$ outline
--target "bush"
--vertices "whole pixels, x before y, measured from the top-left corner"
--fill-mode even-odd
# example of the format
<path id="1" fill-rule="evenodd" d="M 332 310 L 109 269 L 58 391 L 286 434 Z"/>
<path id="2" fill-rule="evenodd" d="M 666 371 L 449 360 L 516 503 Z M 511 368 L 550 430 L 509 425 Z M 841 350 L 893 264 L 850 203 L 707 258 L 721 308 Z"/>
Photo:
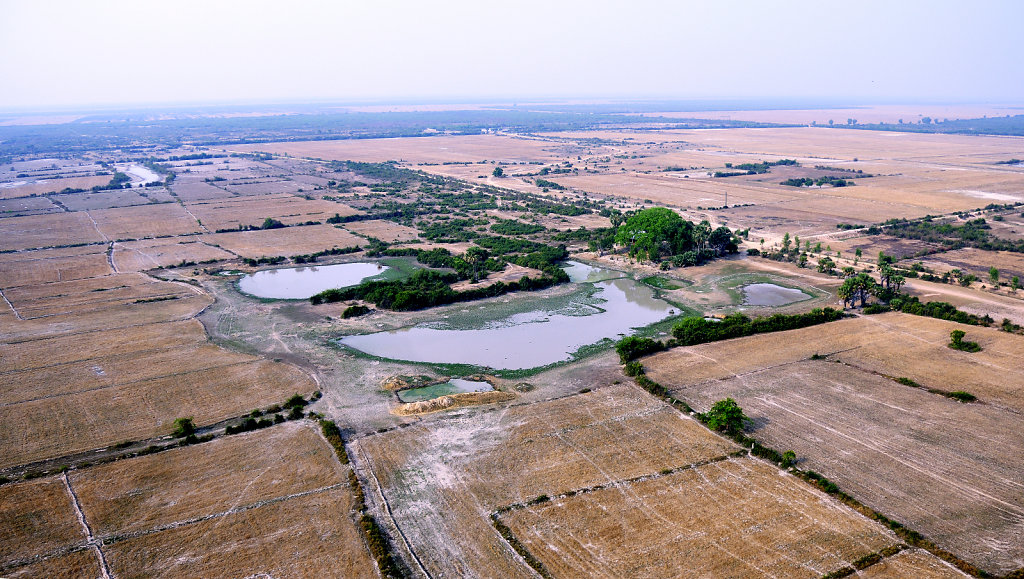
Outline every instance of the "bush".
<path id="1" fill-rule="evenodd" d="M 172 435 L 176 438 L 184 438 L 190 435 L 193 435 L 195 431 L 195 427 L 192 418 L 176 418 L 173 425 Z"/>
<path id="2" fill-rule="evenodd" d="M 965 336 L 965 332 L 961 330 L 955 330 L 950 333 L 951 341 L 948 345 L 950 348 L 971 353 L 978 352 L 982 349 L 977 342 L 962 340 Z"/>
<path id="3" fill-rule="evenodd" d="M 642 365 L 639 361 L 630 361 L 625 364 L 624 368 L 624 372 L 627 376 L 634 377 L 645 374 L 645 371 Z"/>
<path id="4" fill-rule="evenodd" d="M 621 363 L 626 363 L 640 357 L 663 350 L 664 346 L 661 342 L 652 339 L 633 336 L 629 336 L 619 341 L 616 346 L 616 351 L 619 355 Z"/>
<path id="5" fill-rule="evenodd" d="M 782 459 L 779 465 L 784 468 L 788 468 L 794 465 L 796 461 L 796 457 L 795 452 L 791 450 L 786 450 L 782 455 Z"/>
<path id="6" fill-rule="evenodd" d="M 974 401 L 978 398 L 972 394 L 965 391 L 954 391 L 947 394 L 948 397 L 965 403 Z"/>
<path id="7" fill-rule="evenodd" d="M 369 313 L 370 308 L 362 305 L 352 305 L 345 309 L 342 314 L 342 319 L 349 319 L 354 317 L 358 317 Z"/>

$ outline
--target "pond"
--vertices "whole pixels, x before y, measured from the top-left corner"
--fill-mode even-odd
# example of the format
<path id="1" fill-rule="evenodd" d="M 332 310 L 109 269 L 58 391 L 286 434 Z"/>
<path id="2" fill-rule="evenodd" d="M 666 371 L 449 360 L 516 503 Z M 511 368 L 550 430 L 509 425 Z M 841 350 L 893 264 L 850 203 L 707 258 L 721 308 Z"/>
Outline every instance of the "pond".
<path id="1" fill-rule="evenodd" d="M 587 279 L 618 278 L 581 283 L 587 291 L 578 291 L 567 304 L 556 309 L 539 309 L 523 311 L 488 321 L 480 320 L 471 327 L 460 327 L 460 320 L 433 322 L 397 330 L 340 338 L 341 344 L 372 355 L 393 359 L 434 363 L 457 363 L 501 369 L 527 369 L 569 360 L 579 349 L 607 340 L 617 340 L 641 328 L 666 319 L 674 313 L 674 306 L 655 297 L 652 290 L 618 272 L 571 263 L 567 269 L 571 277 Z"/>
<path id="2" fill-rule="evenodd" d="M 373 263 L 360 262 L 332 265 L 263 270 L 243 277 L 238 282 L 239 289 L 246 294 L 263 298 L 288 299 L 306 299 L 324 290 L 356 285 L 368 278 L 383 274 L 389 267 Z"/>
<path id="3" fill-rule="evenodd" d="M 483 392 L 494 391 L 493 386 L 487 382 L 453 378 L 447 382 L 399 391 L 398 394 L 401 401 L 407 403 L 433 399 L 441 396 L 460 393 Z"/>
<path id="4" fill-rule="evenodd" d="M 758 306 L 780 306 L 808 299 L 813 297 L 798 289 L 789 288 L 769 283 L 757 283 L 744 286 L 742 289 L 744 297 L 743 305 Z"/>

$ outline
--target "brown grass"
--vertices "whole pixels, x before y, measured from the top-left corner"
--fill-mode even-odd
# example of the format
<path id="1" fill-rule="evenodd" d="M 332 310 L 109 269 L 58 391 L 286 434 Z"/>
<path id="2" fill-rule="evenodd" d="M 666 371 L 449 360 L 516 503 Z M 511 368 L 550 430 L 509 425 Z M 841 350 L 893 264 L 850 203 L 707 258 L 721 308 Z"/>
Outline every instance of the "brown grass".
<path id="1" fill-rule="evenodd" d="M 129 357 L 137 353 L 152 350 L 172 350 L 180 348 L 192 348 L 207 339 L 203 325 L 194 319 L 162 324 L 148 324 L 125 329 L 114 329 L 97 331 L 89 334 L 87 339 L 75 334 L 61 335 L 4 346 L 4 354 L 0 361 L 0 373 L 4 374 L 15 371 L 22 371 L 84 361 L 109 356 L 122 356 Z"/>
<path id="2" fill-rule="evenodd" d="M 119 578 L 192 576 L 199 577 L 249 577 L 260 576 L 285 577 L 375 577 L 375 566 L 362 543 L 360 532 L 348 517 L 353 502 L 349 490 L 342 488 L 297 498 L 124 541 L 105 548 L 111 571 Z"/>
<path id="3" fill-rule="evenodd" d="M 94 534 L 104 536 L 156 528 L 178 521 L 200 518 L 268 499 L 312 490 L 344 482 L 346 474 L 334 455 L 333 450 L 319 435 L 312 423 L 303 421 L 286 423 L 265 430 L 225 437 L 203 445 L 188 447 L 160 454 L 116 462 L 75 473 L 70 478 Z"/>
<path id="4" fill-rule="evenodd" d="M 968 330 L 968 335 L 980 339 L 990 349 L 969 355 L 944 348 L 952 323 L 893 314 L 796 331 L 724 342 L 716 350 L 708 346 L 679 349 L 646 360 L 649 376 L 701 411 L 717 400 L 732 396 L 755 422 L 754 435 L 778 450 L 792 449 L 804 460 L 800 466 L 821 472 L 858 500 L 928 536 L 940 546 L 989 571 L 1002 573 L 1018 568 L 1022 556 L 1019 520 L 1024 519 L 1024 505 L 1019 490 L 1024 483 L 1017 460 L 1024 452 L 1024 433 L 1012 427 L 1019 413 L 1019 368 L 1009 362 L 1020 357 L 1000 350 L 1003 344 L 1020 347 L 1021 338 L 988 330 Z M 907 376 L 926 386 L 968 390 L 991 404 L 965 404 L 870 373 L 877 368 L 893 376 Z M 843 363 L 805 360 L 801 354 L 816 349 Z"/>
<path id="5" fill-rule="evenodd" d="M 64 556 L 48 559 L 21 567 L 5 571 L 5 577 L 11 579 L 44 577 L 48 579 L 75 579 L 100 577 L 101 573 L 98 558 L 93 549 L 84 549 Z"/>
<path id="6" fill-rule="evenodd" d="M 306 254 L 337 247 L 341 248 L 366 244 L 365 240 L 333 225 L 324 224 L 315 226 L 290 227 L 280 229 L 212 234 L 202 236 L 203 241 L 246 257 L 255 258 L 266 256 Z"/>
<path id="7" fill-rule="evenodd" d="M 234 229 L 241 225 L 259 227 L 267 217 L 278 219 L 287 226 L 308 221 L 318 221 L 322 223 L 337 213 L 344 216 L 360 213 L 346 205 L 329 201 L 315 200 L 308 200 L 300 196 L 284 194 L 263 196 L 256 198 L 233 198 L 191 203 L 186 206 L 211 232 L 220 229 Z"/>
<path id="8" fill-rule="evenodd" d="M 315 389 L 315 384 L 309 377 L 290 366 L 263 360 L 255 360 L 250 362 L 201 370 L 183 374 L 174 373 L 155 379 L 113 385 L 93 390 L 0 406 L 0 440 L 4 441 L 0 453 L 0 466 L 10 466 L 110 445 L 126 440 L 137 440 L 168 434 L 175 417 L 191 416 L 198 425 L 209 424 L 246 413 L 252 409 L 282 402 L 294 393 L 308 394 Z"/>
<path id="9" fill-rule="evenodd" d="M 3 288 L 88 278 L 101 276 L 112 273 L 106 257 L 107 245 L 91 245 L 83 247 L 41 250 L 4 254 L 0 254 L 0 279 Z"/>
<path id="10" fill-rule="evenodd" d="M 193 237 L 150 240 L 128 242 L 119 242 L 114 245 L 113 261 L 120 272 L 143 271 L 159 267 L 173 267 L 184 261 L 202 262 L 208 260 L 220 260 L 233 259 L 234 255 L 222 249 L 211 246 Z"/>
<path id="11" fill-rule="evenodd" d="M 61 478 L 56 477 L 7 485 L 0 487 L 0 568 L 14 562 L 48 554 L 58 549 L 73 546 L 84 542 L 86 537 L 73 509 L 72 501 Z"/>
<path id="12" fill-rule="evenodd" d="M 56 201 L 60 202 L 63 206 L 72 211 L 93 210 L 132 206 L 147 205 L 153 203 L 174 201 L 168 191 L 161 187 L 141 189 L 137 188 L 107 191 L 58 195 L 51 197 Z"/>
<path id="13" fill-rule="evenodd" d="M 344 228 L 353 233 L 364 236 L 376 238 L 389 243 L 397 242 L 414 241 L 419 240 L 418 231 L 414 228 L 405 226 L 388 221 L 378 220 L 369 220 L 365 221 L 355 222 L 345 224 Z"/>
<path id="14" fill-rule="evenodd" d="M 964 573 L 925 551 L 911 549 L 900 553 L 875 564 L 860 572 L 858 576 L 870 579 L 899 579 L 910 577 L 917 579 L 953 579 L 970 577 Z"/>
<path id="15" fill-rule="evenodd" d="M 26 197 L 34 194 L 39 195 L 55 192 L 68 188 L 77 188 L 88 189 L 97 185 L 107 185 L 111 179 L 111 175 L 105 176 L 93 176 L 71 177 L 56 179 L 42 179 L 43 182 L 31 182 L 14 187 L 0 188 L 0 199 L 7 199 L 19 197 Z"/>
<path id="16" fill-rule="evenodd" d="M 139 274 L 118 274 L 95 278 L 31 286 L 23 286 L 5 291 L 7 298 L 25 319 L 57 315 L 68 315 L 125 304 L 145 303 L 138 300 L 179 299 L 200 295 L 189 285 L 161 281 Z"/>
<path id="17" fill-rule="evenodd" d="M 96 222 L 98 228 L 108 240 L 138 239 L 160 236 L 193 234 L 201 232 L 201 228 L 194 218 L 178 203 L 164 203 L 164 204 L 96 210 L 87 212 Z"/>
<path id="18" fill-rule="evenodd" d="M 734 451 L 736 447 L 634 387 L 625 385 L 603 388 L 590 393 L 547 402 L 512 407 L 495 414 L 480 414 L 426 423 L 358 440 L 353 446 L 380 483 L 396 519 L 428 571 L 436 574 L 526 576 L 526 570 L 489 525 L 488 513 L 503 506 L 531 499 L 541 494 L 556 495 L 570 490 L 658 472 L 665 468 L 674 468 Z"/>
<path id="19" fill-rule="evenodd" d="M 75 212 L 4 218 L 0 220 L 0 250 L 15 250 L 48 247 L 80 243 L 95 243 L 107 241 L 96 229 L 86 212 Z"/>
<path id="20" fill-rule="evenodd" d="M 701 466 L 662 477 L 564 498 L 502 515 L 515 536 L 557 577 L 755 576 L 817 577 L 845 566 L 863 556 L 898 543 L 894 535 L 791 476 L 780 475 L 777 468 L 749 458 L 739 458 Z"/>

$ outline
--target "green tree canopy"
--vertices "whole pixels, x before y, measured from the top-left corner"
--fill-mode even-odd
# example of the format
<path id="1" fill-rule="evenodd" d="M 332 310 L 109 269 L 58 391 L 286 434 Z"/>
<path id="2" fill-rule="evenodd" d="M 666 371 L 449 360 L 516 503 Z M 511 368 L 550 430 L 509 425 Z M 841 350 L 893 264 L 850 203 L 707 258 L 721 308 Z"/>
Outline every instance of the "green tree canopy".
<path id="1" fill-rule="evenodd" d="M 693 248 L 693 224 L 683 219 L 675 212 L 667 208 L 655 207 L 640 211 L 630 216 L 619 228 L 615 238 L 615 243 L 629 247 L 630 256 L 637 256 L 657 262 L 662 255 L 677 255 Z"/>

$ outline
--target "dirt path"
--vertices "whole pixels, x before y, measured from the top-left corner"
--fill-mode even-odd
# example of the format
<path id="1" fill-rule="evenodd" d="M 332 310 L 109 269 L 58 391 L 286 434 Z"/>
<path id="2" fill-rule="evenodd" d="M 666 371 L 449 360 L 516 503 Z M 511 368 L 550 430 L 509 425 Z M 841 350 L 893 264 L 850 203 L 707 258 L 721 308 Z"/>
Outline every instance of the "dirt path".
<path id="1" fill-rule="evenodd" d="M 18 320 L 24 320 L 24 319 L 14 306 L 8 299 L 4 294 L 2 289 L 0 289 L 0 296 L 3 300 L 10 308 Z"/>
<path id="2" fill-rule="evenodd" d="M 103 579 L 110 579 L 111 575 L 105 557 L 101 548 L 101 542 L 94 537 L 82 511 L 80 505 L 78 498 L 71 486 L 67 473 L 68 472 L 64 472 L 61 477 L 70 498 L 78 519 L 86 534 L 87 538 L 86 543 L 96 553 L 101 569 Z"/>

